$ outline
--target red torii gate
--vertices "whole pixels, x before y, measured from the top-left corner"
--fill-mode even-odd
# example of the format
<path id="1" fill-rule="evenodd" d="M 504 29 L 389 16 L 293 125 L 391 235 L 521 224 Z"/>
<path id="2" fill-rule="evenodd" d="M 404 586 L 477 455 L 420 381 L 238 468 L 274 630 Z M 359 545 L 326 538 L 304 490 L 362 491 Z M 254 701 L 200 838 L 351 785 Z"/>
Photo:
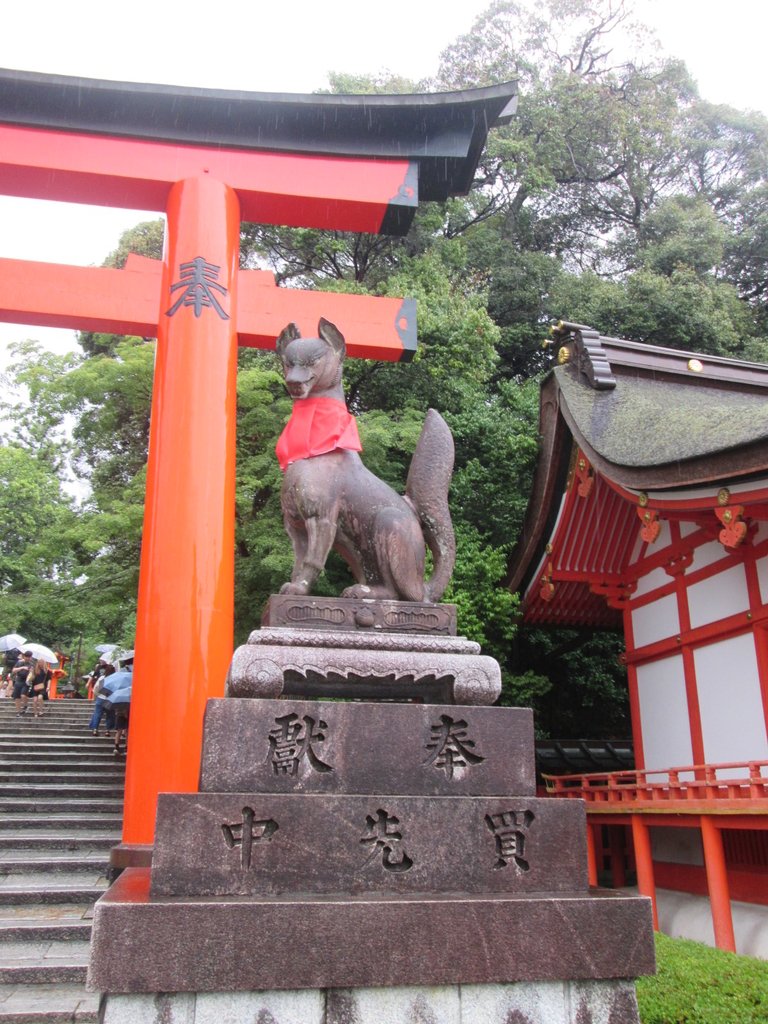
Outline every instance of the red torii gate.
<path id="1" fill-rule="evenodd" d="M 76 267 L 8 259 L 0 260 L 0 321 L 157 337 L 137 624 L 131 748 L 127 763 L 123 844 L 113 863 L 138 863 L 153 839 L 157 792 L 197 789 L 203 712 L 207 698 L 221 695 L 233 647 L 233 616 L 236 364 L 237 344 L 268 348 L 289 319 L 311 335 L 321 314 L 341 327 L 351 356 L 395 361 L 410 358 L 415 350 L 415 306 L 413 301 L 277 289 L 270 273 L 238 269 L 240 221 L 365 232 L 406 233 L 420 198 L 439 200 L 468 191 L 489 127 L 507 121 L 514 111 L 515 84 L 457 93 L 416 96 L 291 96 L 118 83 L 0 70 L 0 194 L 166 212 L 168 225 L 163 263 L 132 256 L 123 270 Z"/>

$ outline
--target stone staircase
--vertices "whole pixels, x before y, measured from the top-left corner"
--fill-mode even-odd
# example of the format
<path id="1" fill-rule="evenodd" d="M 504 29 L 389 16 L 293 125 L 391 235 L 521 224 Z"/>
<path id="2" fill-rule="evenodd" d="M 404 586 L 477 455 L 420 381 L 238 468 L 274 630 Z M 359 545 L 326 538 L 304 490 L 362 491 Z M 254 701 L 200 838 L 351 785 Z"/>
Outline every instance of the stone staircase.
<path id="1" fill-rule="evenodd" d="M 93 904 L 106 887 L 110 848 L 120 841 L 125 762 L 113 756 L 111 738 L 91 736 L 87 726 L 93 705 L 86 701 L 59 700 L 46 703 L 44 718 L 34 719 L 31 710 L 17 718 L 13 700 L 0 699 L 0 1024 L 58 1024 L 98 1020 L 98 996 L 84 991 Z"/>

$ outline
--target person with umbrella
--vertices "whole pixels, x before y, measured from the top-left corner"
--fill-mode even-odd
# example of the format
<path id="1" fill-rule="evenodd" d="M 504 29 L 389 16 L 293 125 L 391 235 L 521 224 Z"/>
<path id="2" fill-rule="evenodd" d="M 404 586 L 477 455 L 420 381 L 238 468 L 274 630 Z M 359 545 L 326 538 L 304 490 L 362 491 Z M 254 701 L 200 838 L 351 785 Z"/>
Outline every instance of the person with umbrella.
<path id="1" fill-rule="evenodd" d="M 114 666 L 105 663 L 103 667 L 99 665 L 97 671 L 100 673 L 93 691 L 95 696 L 94 709 L 88 727 L 94 736 L 98 736 L 101 720 L 105 713 L 107 714 L 106 724 L 108 736 L 113 728 L 113 717 L 110 710 L 105 707 L 107 694 L 103 692 L 105 687 L 108 687 L 108 680 L 115 672 Z"/>
<path id="2" fill-rule="evenodd" d="M 11 674 L 19 659 L 22 647 L 26 642 L 25 638 L 16 633 L 11 633 L 0 637 L 0 650 L 4 655 L 3 676 L 8 682 L 12 682 L 11 678 Z"/>
<path id="3" fill-rule="evenodd" d="M 16 706 L 16 714 L 18 717 L 27 713 L 28 697 L 27 679 L 33 660 L 32 653 L 25 651 L 21 655 L 11 673 L 11 677 L 13 685 L 12 695 Z"/>
<path id="4" fill-rule="evenodd" d="M 113 713 L 115 723 L 114 756 L 119 757 L 124 752 L 121 748 L 121 740 L 125 737 L 127 742 L 127 733 L 130 710 L 130 701 L 132 689 L 132 660 L 124 671 L 117 672 L 108 680 L 106 688 L 110 691 L 106 703 Z"/>
<path id="5" fill-rule="evenodd" d="M 43 700 L 49 677 L 49 665 L 44 657 L 39 657 L 32 662 L 27 678 L 27 687 L 32 696 L 32 705 L 34 718 L 43 717 Z"/>

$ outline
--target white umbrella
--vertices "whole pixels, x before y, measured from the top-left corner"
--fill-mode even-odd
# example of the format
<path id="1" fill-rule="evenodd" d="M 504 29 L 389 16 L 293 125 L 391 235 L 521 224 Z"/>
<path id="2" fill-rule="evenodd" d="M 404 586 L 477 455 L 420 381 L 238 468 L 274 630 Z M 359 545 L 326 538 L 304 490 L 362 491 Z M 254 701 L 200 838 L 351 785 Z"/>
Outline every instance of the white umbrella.
<path id="1" fill-rule="evenodd" d="M 24 652 L 31 652 L 36 659 L 41 658 L 47 662 L 53 664 L 58 664 L 59 658 L 54 652 L 44 645 L 33 643 L 25 642 L 23 648 Z"/>
<path id="2" fill-rule="evenodd" d="M 101 645 L 96 645 L 94 649 L 99 653 L 106 655 L 110 655 L 117 649 L 118 645 L 114 644 L 99 644 Z"/>
<path id="3" fill-rule="evenodd" d="M 134 658 L 134 650 L 124 651 L 126 650 L 117 649 L 113 655 L 113 659 L 111 663 L 118 669 L 119 669 L 122 663 L 126 661 Z"/>
<path id="4" fill-rule="evenodd" d="M 21 649 L 21 646 L 26 643 L 25 639 L 19 634 L 11 633 L 0 638 L 0 652 L 4 652 L 15 649 Z"/>

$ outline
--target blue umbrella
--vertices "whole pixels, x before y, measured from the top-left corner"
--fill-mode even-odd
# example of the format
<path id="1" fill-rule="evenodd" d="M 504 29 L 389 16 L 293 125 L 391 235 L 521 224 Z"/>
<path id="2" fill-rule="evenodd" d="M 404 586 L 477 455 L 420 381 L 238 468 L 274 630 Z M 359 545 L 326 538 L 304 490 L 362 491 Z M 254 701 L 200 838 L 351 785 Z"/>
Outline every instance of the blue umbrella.
<path id="1" fill-rule="evenodd" d="M 120 689 L 112 694 L 107 699 L 108 701 L 113 707 L 118 704 L 123 704 L 130 703 L 131 697 L 132 687 L 128 686 Z"/>
<path id="2" fill-rule="evenodd" d="M 133 673 L 129 671 L 123 671 L 121 672 L 116 672 L 111 675 L 106 677 L 99 695 L 101 697 L 107 697 L 126 687 L 132 686 Z"/>

